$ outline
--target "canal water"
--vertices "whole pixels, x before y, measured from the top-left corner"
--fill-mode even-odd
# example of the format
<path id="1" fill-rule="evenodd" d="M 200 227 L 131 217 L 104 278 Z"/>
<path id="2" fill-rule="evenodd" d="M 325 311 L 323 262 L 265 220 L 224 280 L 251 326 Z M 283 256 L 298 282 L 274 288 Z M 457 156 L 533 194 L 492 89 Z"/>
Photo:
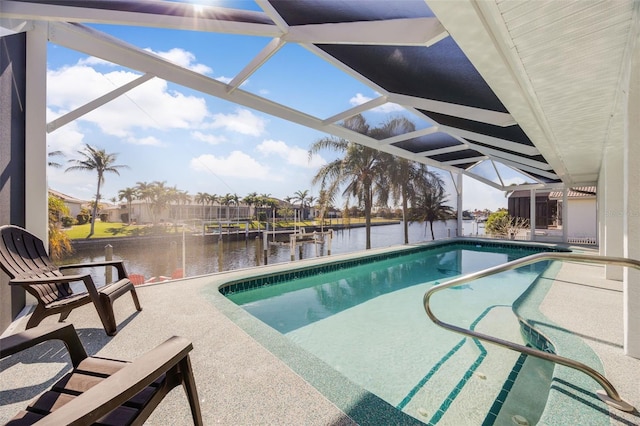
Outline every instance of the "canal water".
<path id="1" fill-rule="evenodd" d="M 128 273 L 142 275 L 147 281 L 153 278 L 160 279 L 170 276 L 184 265 L 185 272 L 184 276 L 194 276 L 224 271 L 251 267 L 265 263 L 263 247 L 252 239 L 217 242 L 212 238 L 206 239 L 193 237 L 185 240 L 184 257 L 181 242 L 156 240 L 138 244 L 119 244 L 118 238 L 108 242 L 112 247 L 114 260 L 124 260 Z M 365 250 L 365 228 L 352 228 L 343 230 L 334 231 L 331 243 L 331 255 Z M 371 227 L 371 235 L 372 249 L 403 244 L 403 225 L 399 224 L 376 226 Z M 105 259 L 105 247 L 78 247 L 75 252 L 61 261 L 60 264 L 86 263 Z M 326 256 L 329 248 L 328 241 L 323 244 L 304 243 L 295 248 L 295 259 Z M 279 244 L 270 244 L 267 250 L 267 264 L 286 262 L 291 261 L 291 251 L 288 242 Z M 415 243 L 432 240 L 428 223 L 410 223 L 409 228 L 409 243 Z M 434 222 L 433 226 L 435 238 L 440 239 L 456 235 L 457 221 Z M 471 221 L 464 221 L 463 226 L 464 235 L 484 234 L 484 228 Z M 96 275 L 101 272 L 88 270 Z"/>

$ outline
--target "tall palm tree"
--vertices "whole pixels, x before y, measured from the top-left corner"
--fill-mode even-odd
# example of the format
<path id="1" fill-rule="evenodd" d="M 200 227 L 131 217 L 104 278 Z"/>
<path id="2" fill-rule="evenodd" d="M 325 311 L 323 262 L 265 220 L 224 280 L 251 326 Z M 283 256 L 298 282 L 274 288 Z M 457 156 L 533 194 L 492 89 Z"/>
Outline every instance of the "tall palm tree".
<path id="1" fill-rule="evenodd" d="M 209 194 L 205 192 L 198 192 L 195 196 L 194 201 L 198 204 L 202 204 L 202 219 L 204 219 L 204 207 L 209 201 L 210 194 Z"/>
<path id="2" fill-rule="evenodd" d="M 239 221 L 239 208 L 240 198 L 237 193 L 233 193 L 232 195 L 231 193 L 231 202 L 236 208 L 236 221 Z"/>
<path id="3" fill-rule="evenodd" d="M 230 212 L 229 207 L 232 203 L 233 205 L 234 199 L 233 194 L 229 193 L 227 193 L 219 200 L 221 204 L 226 206 L 226 215 L 225 217 L 227 221 L 230 221 Z"/>
<path id="4" fill-rule="evenodd" d="M 209 220 L 211 220 L 211 211 L 213 210 L 213 206 L 217 201 L 218 203 L 219 198 L 217 194 L 207 194 L 207 204 L 210 204 L 211 206 L 209 213 Z"/>
<path id="5" fill-rule="evenodd" d="M 404 243 L 409 244 L 408 229 L 408 225 L 410 221 L 409 212 L 409 206 L 415 206 L 419 196 L 426 188 L 428 189 L 434 185 L 444 192 L 442 180 L 434 173 L 429 170 L 426 165 L 395 156 L 388 156 L 387 170 L 388 188 L 389 194 L 384 194 L 380 196 L 386 200 L 386 196 L 392 196 L 395 204 L 400 203 L 403 217 L 403 223 Z"/>
<path id="6" fill-rule="evenodd" d="M 137 196 L 138 192 L 136 188 L 130 187 L 124 188 L 126 189 L 119 190 L 118 195 L 119 200 L 122 201 L 124 198 L 127 202 L 127 207 L 128 223 L 131 224 L 132 219 L 131 210 L 132 202 Z"/>
<path id="7" fill-rule="evenodd" d="M 251 210 L 251 207 L 256 204 L 258 200 L 258 196 L 257 192 L 253 192 L 248 194 L 241 200 L 249 207 L 249 210 Z"/>
<path id="8" fill-rule="evenodd" d="M 309 190 L 299 190 L 294 193 L 293 197 L 291 197 L 291 201 L 296 202 L 298 202 L 300 206 L 301 216 L 301 220 L 305 220 L 305 208 L 309 195 Z"/>
<path id="9" fill-rule="evenodd" d="M 191 198 L 187 190 L 179 190 L 177 196 L 177 200 L 179 205 L 180 211 L 180 217 L 181 221 L 183 218 L 182 207 L 183 203 L 186 206 L 189 202 Z"/>
<path id="10" fill-rule="evenodd" d="M 330 149 L 343 154 L 344 156 L 322 166 L 314 177 L 312 183 L 314 184 L 321 183 L 321 188 L 333 196 L 340 188 L 345 187 L 342 193 L 343 197 L 357 199 L 365 214 L 366 249 L 371 249 L 371 216 L 375 192 L 380 190 L 379 186 L 385 182 L 380 177 L 384 172 L 384 165 L 382 153 L 378 150 L 354 143 L 342 138 L 328 137 L 319 140 L 313 143 L 309 150 L 310 156 L 324 149 Z M 372 129 L 360 114 L 345 120 L 343 126 L 358 133 L 371 136 L 379 133 L 379 129 Z"/>
<path id="11" fill-rule="evenodd" d="M 151 206 L 152 190 L 153 184 L 146 182 L 136 182 L 136 197 L 140 200 L 145 201 L 145 207 L 149 216 L 152 214 L 151 210 Z"/>
<path id="12" fill-rule="evenodd" d="M 90 238 L 94 233 L 97 210 L 101 195 L 100 191 L 101 186 L 104 182 L 104 177 L 105 173 L 114 173 L 119 175 L 119 169 L 128 168 L 128 166 L 114 164 L 117 159 L 118 154 L 112 153 L 108 153 L 103 149 L 99 149 L 86 144 L 84 149 L 77 153 L 81 155 L 81 159 L 73 159 L 68 161 L 73 164 L 65 170 L 66 172 L 75 170 L 96 171 L 98 177 L 97 182 L 96 196 L 91 218 L 90 233 L 86 238 Z"/>
<path id="13" fill-rule="evenodd" d="M 149 194 L 149 200 L 151 204 L 152 220 L 155 225 L 159 216 L 166 209 L 168 204 L 171 202 L 173 194 L 172 188 L 166 187 L 166 181 L 155 181 L 151 183 Z"/>
<path id="14" fill-rule="evenodd" d="M 417 196 L 416 204 L 413 210 L 412 221 L 422 221 L 429 223 L 432 239 L 435 240 L 433 228 L 433 222 L 448 219 L 453 216 L 453 209 L 445 204 L 448 198 L 444 188 L 444 183 L 440 177 L 434 173 L 428 176 L 427 185 L 423 186 Z"/>

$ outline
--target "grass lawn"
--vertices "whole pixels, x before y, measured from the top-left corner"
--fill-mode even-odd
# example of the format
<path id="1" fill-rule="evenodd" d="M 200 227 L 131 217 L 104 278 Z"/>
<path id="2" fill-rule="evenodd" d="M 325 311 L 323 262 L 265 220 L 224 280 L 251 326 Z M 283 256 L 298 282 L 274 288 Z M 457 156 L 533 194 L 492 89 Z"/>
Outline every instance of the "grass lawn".
<path id="1" fill-rule="evenodd" d="M 96 221 L 92 238 L 110 238 L 126 236 L 161 235 L 177 232 L 181 233 L 182 229 L 180 225 L 176 228 L 170 225 L 129 225 L 121 223 L 117 223 Z M 80 225 L 75 225 L 67 229 L 63 229 L 70 239 L 85 239 L 90 231 L 90 223 Z M 286 227 L 306 227 L 319 226 L 319 221 L 304 221 L 300 222 L 286 221 L 279 221 L 276 225 L 277 228 Z M 324 224 L 325 228 L 331 225 L 343 225 L 343 219 L 325 219 Z M 352 225 L 365 223 L 364 218 L 350 218 L 347 222 Z M 374 218 L 371 223 L 391 223 L 396 221 L 384 219 Z M 250 229 L 254 230 L 258 228 L 258 222 L 254 221 L 250 223 Z M 236 225 L 243 229 L 245 224 L 242 222 Z M 234 223 L 229 224 L 225 222 L 225 226 L 236 227 Z M 265 229 L 265 224 L 261 222 L 260 229 Z M 214 227 L 217 226 L 217 222 L 210 222 Z"/>
<path id="2" fill-rule="evenodd" d="M 140 235 L 149 235 L 157 232 L 151 232 L 151 230 L 156 228 L 147 226 L 129 225 L 121 223 L 113 223 L 96 221 L 92 238 L 105 238 Z M 90 223 L 80 225 L 75 225 L 70 228 L 62 230 L 67 234 L 70 239 L 82 239 L 86 238 L 90 231 Z M 172 229 L 162 230 L 168 232 L 173 232 L 173 228 Z"/>

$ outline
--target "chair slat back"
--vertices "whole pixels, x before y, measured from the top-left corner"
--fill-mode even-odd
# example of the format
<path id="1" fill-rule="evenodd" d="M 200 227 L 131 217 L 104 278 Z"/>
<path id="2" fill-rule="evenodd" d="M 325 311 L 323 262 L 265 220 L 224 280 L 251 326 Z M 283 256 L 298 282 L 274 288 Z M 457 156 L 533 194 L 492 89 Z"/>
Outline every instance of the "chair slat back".
<path id="1" fill-rule="evenodd" d="M 30 279 L 63 275 L 51 261 L 47 254 L 42 240 L 20 227 L 13 225 L 5 225 L 0 227 L 0 267 L 8 274 L 11 279 Z M 67 282 L 58 284 L 36 284 L 31 286 L 45 303 L 49 303 L 74 293 Z"/>

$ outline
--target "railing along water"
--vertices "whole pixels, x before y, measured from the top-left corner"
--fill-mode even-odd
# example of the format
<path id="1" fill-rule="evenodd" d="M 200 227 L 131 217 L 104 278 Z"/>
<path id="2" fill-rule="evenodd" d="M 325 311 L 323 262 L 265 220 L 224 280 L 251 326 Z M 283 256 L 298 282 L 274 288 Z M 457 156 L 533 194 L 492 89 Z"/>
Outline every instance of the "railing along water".
<path id="1" fill-rule="evenodd" d="M 455 332 L 504 347 L 522 353 L 543 359 L 578 370 L 588 375 L 598 382 L 605 389 L 596 392 L 599 398 L 612 407 L 628 412 L 633 412 L 634 408 L 631 404 L 621 398 L 613 385 L 600 373 L 594 369 L 580 362 L 554 354 L 518 344 L 440 321 L 433 313 L 429 304 L 430 297 L 436 292 L 495 274 L 542 261 L 553 260 L 614 265 L 635 268 L 640 270 L 640 261 L 626 258 L 592 255 L 561 253 L 540 253 L 525 257 L 500 265 L 460 277 L 433 287 L 426 292 L 423 299 L 425 309 L 428 316 L 436 325 Z"/>

